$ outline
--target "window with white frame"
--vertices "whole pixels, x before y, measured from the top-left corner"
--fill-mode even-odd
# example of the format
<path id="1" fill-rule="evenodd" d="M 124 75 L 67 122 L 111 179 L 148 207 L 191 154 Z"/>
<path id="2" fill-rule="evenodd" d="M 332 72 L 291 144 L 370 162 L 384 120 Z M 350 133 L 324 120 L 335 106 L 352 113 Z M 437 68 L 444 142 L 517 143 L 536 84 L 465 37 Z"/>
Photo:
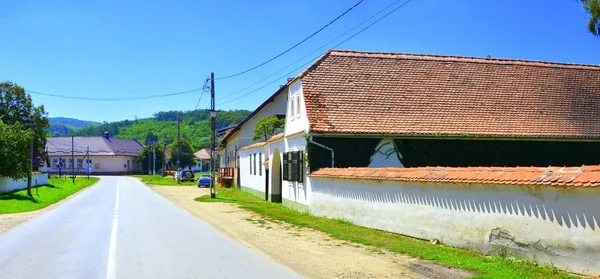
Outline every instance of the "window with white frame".
<path id="1" fill-rule="evenodd" d="M 290 110 L 289 112 L 290 120 L 293 121 L 295 117 L 295 111 L 294 113 L 295 108 L 294 103 L 294 98 L 293 95 L 291 99 L 290 97 Z"/>
<path id="2" fill-rule="evenodd" d="M 258 164 L 259 171 L 259 176 L 262 176 L 262 153 L 259 153 L 259 161 L 258 159 L 259 165 Z"/>
<path id="3" fill-rule="evenodd" d="M 81 169 L 82 167 L 83 169 L 83 165 L 82 162 L 83 164 L 83 159 L 77 159 L 77 168 Z"/>
<path id="4" fill-rule="evenodd" d="M 52 167 L 53 169 L 57 169 L 58 167 L 58 159 L 52 159 Z"/>
<path id="5" fill-rule="evenodd" d="M 296 107 L 297 105 L 296 114 L 296 118 L 298 118 L 299 119 L 301 115 L 300 110 L 301 112 L 300 99 L 300 95 L 299 93 L 296 97 Z"/>

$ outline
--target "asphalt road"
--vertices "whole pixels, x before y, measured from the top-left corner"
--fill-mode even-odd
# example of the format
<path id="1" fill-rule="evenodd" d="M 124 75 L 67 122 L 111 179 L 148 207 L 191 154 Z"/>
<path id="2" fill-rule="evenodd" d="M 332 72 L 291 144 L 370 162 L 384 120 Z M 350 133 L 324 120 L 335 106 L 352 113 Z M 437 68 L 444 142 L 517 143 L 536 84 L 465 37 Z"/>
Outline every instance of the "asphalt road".
<path id="1" fill-rule="evenodd" d="M 100 182 L 52 210 L 0 235 L 0 278 L 145 278 L 296 278 L 300 276 L 284 266 L 228 237 L 204 221 L 193 216 L 152 191 L 134 178 L 124 177 L 103 177 Z"/>

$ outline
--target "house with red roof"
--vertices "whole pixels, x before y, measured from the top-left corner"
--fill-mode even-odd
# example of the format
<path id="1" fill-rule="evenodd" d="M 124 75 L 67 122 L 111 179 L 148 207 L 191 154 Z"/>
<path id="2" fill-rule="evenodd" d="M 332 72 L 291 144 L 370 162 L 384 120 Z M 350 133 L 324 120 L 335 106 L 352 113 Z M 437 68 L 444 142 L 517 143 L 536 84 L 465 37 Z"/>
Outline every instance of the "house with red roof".
<path id="1" fill-rule="evenodd" d="M 500 251 L 583 273 L 599 273 L 600 249 L 597 245 L 600 215 L 594 202 L 600 194 L 600 66 L 506 59 L 394 53 L 330 50 L 297 76 L 278 89 L 271 98 L 283 98 L 286 102 L 286 122 L 284 131 L 263 142 L 254 142 L 238 149 L 239 184 L 242 189 L 265 199 L 319 216 L 339 218 L 358 224 L 488 253 Z"/>

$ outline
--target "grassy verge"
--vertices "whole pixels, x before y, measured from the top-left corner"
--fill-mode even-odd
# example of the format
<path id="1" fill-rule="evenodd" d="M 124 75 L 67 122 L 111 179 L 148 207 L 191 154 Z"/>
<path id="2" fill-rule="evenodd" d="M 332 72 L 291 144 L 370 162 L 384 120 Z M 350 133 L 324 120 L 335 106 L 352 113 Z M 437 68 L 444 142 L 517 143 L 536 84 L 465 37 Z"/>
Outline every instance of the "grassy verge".
<path id="1" fill-rule="evenodd" d="M 99 180 L 98 178 L 90 177 L 89 180 L 84 177 L 78 177 L 75 181 L 75 185 L 73 185 L 72 179 L 67 177 L 59 178 L 53 176 L 49 177 L 48 184 L 33 188 L 32 191 L 34 197 L 32 198 L 27 195 L 26 189 L 7 193 L 0 194 L 0 214 L 23 212 L 32 211 L 44 208 L 65 198 L 93 184 Z"/>
<path id="2" fill-rule="evenodd" d="M 188 186 L 197 185 L 197 181 L 189 182 L 191 181 L 189 181 L 178 183 L 177 182 L 174 178 L 170 176 L 166 177 L 162 177 L 161 175 L 132 175 L 135 177 L 141 178 L 143 182 L 149 185 L 173 186 Z M 197 178 L 199 174 L 196 174 L 196 178 Z"/>
<path id="3" fill-rule="evenodd" d="M 393 252 L 405 254 L 413 257 L 428 260 L 474 272 L 478 274 L 475 278 L 577 278 L 572 275 L 559 270 L 554 267 L 540 265 L 513 257 L 485 256 L 472 251 L 441 245 L 433 245 L 428 242 L 383 231 L 371 229 L 355 225 L 345 221 L 312 216 L 308 214 L 289 209 L 281 205 L 263 201 L 259 198 L 236 189 L 218 188 L 217 199 L 212 199 L 208 196 L 198 197 L 195 201 L 206 202 L 220 202 L 237 203 L 241 208 L 258 213 L 273 220 L 283 221 L 297 226 L 309 228 L 324 232 L 334 238 L 350 242 L 358 243 L 387 250 Z"/>

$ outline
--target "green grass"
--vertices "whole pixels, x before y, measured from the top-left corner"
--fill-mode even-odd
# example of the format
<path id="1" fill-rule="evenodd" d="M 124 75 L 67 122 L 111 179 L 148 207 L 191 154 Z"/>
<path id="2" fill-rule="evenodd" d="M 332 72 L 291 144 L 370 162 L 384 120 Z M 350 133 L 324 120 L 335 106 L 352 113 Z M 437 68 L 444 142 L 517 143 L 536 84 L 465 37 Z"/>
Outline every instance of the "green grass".
<path id="1" fill-rule="evenodd" d="M 99 179 L 94 177 L 90 177 L 89 180 L 85 177 L 77 177 L 73 186 L 72 179 L 67 177 L 59 178 L 52 176 L 50 176 L 47 185 L 43 185 L 32 189 L 33 198 L 27 196 L 26 189 L 7 193 L 0 194 L 0 214 L 14 213 L 32 211 L 44 208 L 65 198 L 97 182 Z"/>
<path id="2" fill-rule="evenodd" d="M 370 246 L 377 251 L 385 250 L 402 254 L 421 259 L 429 260 L 476 273 L 476 278 L 577 278 L 573 275 L 562 271 L 552 266 L 544 266 L 514 257 L 486 256 L 473 251 L 441 245 L 435 245 L 425 241 L 388 232 L 371 229 L 355 225 L 344 220 L 338 220 L 312 216 L 306 213 L 302 213 L 282 206 L 283 205 L 263 201 L 259 198 L 234 188 L 218 188 L 217 198 L 211 199 L 208 195 L 194 199 L 201 202 L 220 202 L 237 203 L 241 208 L 258 213 L 271 220 L 283 221 L 296 226 L 313 229 L 324 232 L 336 239 Z"/>
<path id="3" fill-rule="evenodd" d="M 163 177 L 160 175 L 132 175 L 135 177 L 141 178 L 143 182 L 149 185 L 173 186 L 193 186 L 197 185 L 197 181 L 189 181 L 178 183 L 177 182 L 172 176 Z M 198 179 L 199 173 L 196 174 L 196 180 Z"/>

